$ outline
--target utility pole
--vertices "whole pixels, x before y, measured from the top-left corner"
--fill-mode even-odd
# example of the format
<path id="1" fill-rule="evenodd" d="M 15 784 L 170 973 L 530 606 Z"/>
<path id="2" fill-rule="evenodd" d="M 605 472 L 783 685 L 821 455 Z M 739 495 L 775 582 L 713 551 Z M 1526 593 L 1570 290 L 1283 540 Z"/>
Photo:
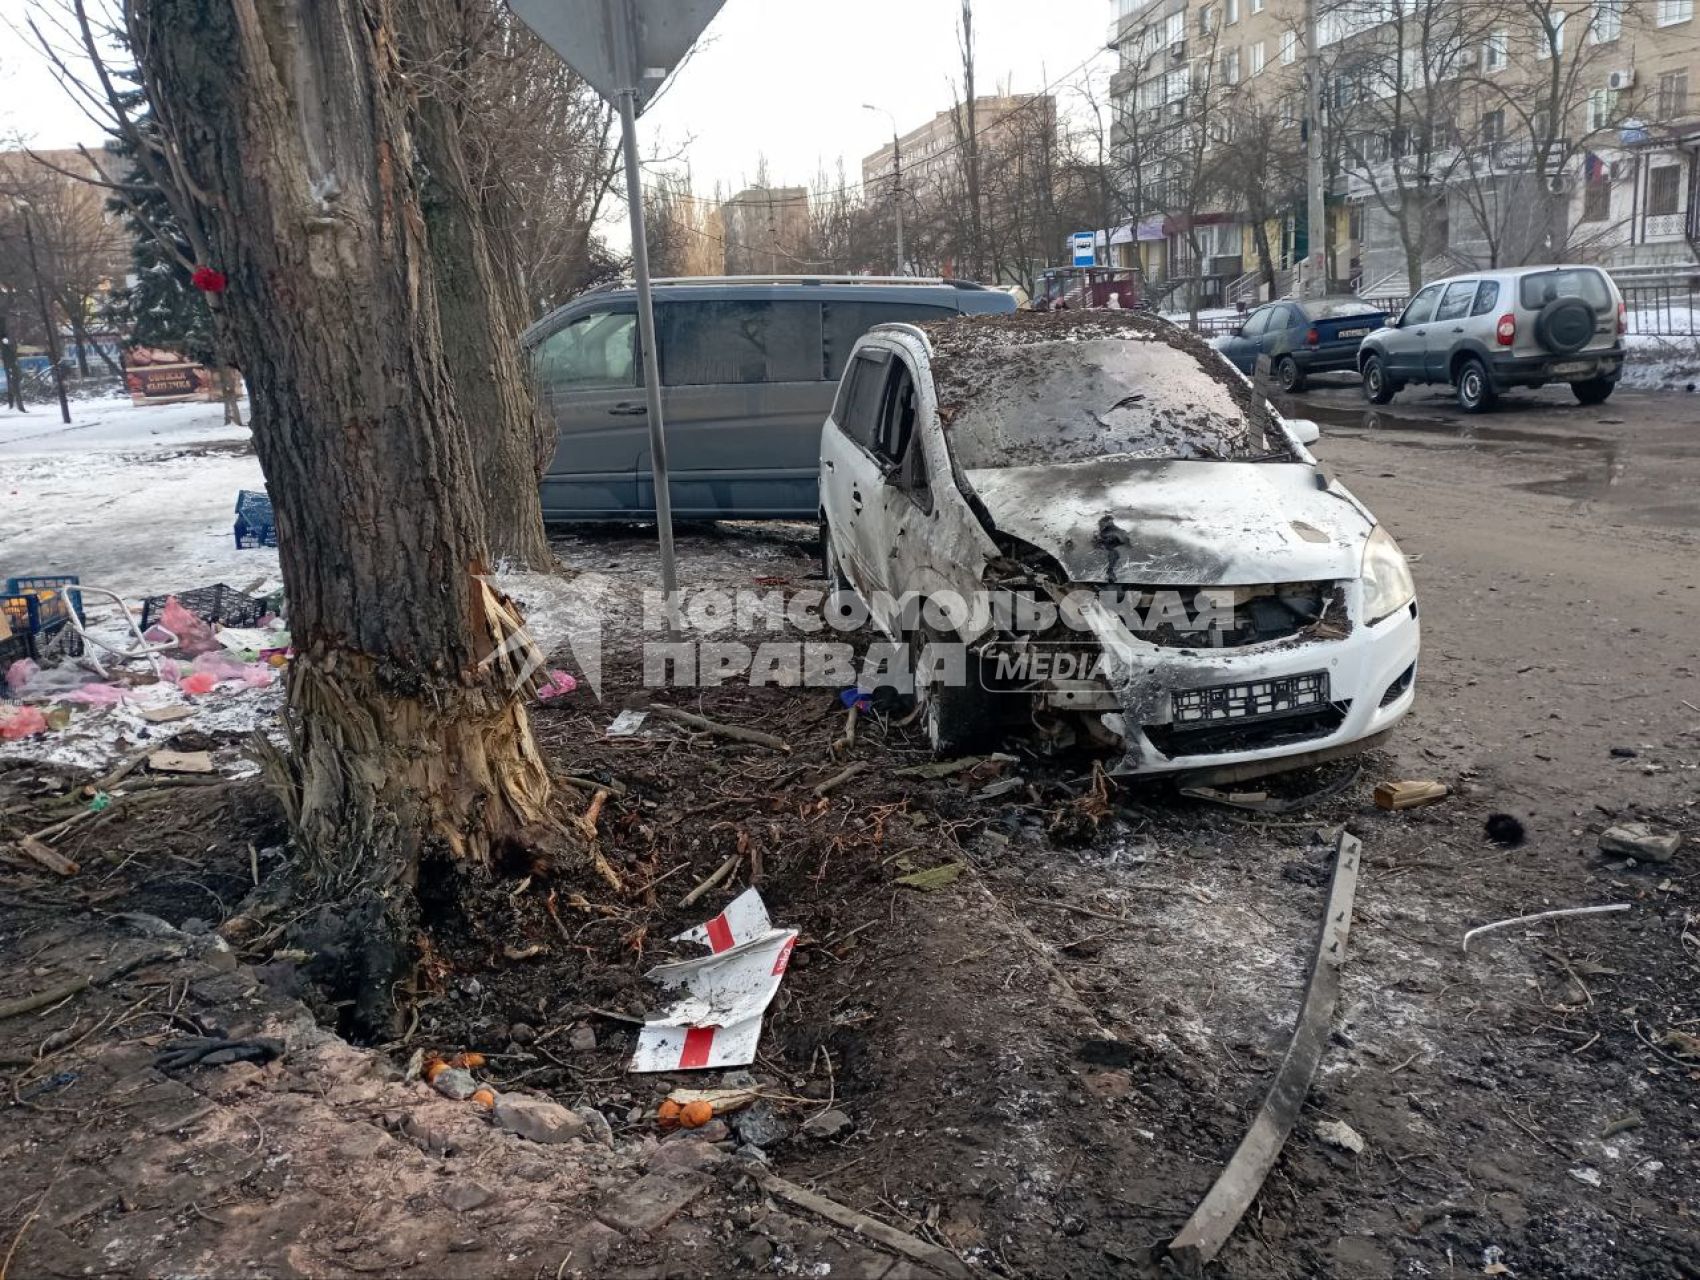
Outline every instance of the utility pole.
<path id="1" fill-rule="evenodd" d="M 905 264 L 903 218 L 903 194 L 900 141 L 894 116 L 888 111 L 870 104 L 863 104 L 864 109 L 888 115 L 892 127 L 894 174 L 893 199 L 895 226 L 895 247 L 896 257 L 894 274 L 899 276 L 906 275 Z"/>
<path id="2" fill-rule="evenodd" d="M 22 215 L 29 263 L 42 320 L 46 333 L 54 382 L 63 423 L 69 425 L 71 421 L 64 381 L 58 333 L 46 295 L 37 262 L 30 205 L 19 201 L 19 208 Z"/>
<path id="3" fill-rule="evenodd" d="M 1321 0 L 1305 0 L 1304 27 L 1306 100 L 1307 170 L 1307 258 L 1301 284 L 1301 295 L 1307 297 L 1321 297 L 1327 293 L 1327 221 L 1325 197 L 1325 178 L 1321 121 L 1322 91 L 1321 59 L 1318 38 L 1317 8 Z"/>

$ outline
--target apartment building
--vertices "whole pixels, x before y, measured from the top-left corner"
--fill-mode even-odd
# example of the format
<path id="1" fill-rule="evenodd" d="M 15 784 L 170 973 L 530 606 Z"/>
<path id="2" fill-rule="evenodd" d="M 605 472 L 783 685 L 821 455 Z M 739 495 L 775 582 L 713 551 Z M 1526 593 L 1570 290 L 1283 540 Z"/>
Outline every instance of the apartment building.
<path id="1" fill-rule="evenodd" d="M 882 194 L 891 190 L 900 157 L 904 189 L 919 199 L 948 194 L 960 184 L 962 142 L 968 131 L 968 115 L 965 105 L 938 112 L 926 123 L 898 137 L 895 148 L 889 143 L 860 161 L 864 189 Z M 1042 94 L 1014 94 L 974 98 L 973 132 L 983 156 L 994 155 L 1036 130 L 1055 131 L 1056 113 L 1054 97 Z"/>
<path id="2" fill-rule="evenodd" d="M 724 273 L 728 275 L 773 274 L 793 274 L 813 269 L 808 257 L 810 241 L 809 193 L 805 187 L 751 187 L 737 193 L 719 207 L 719 215 L 724 251 Z"/>
<path id="3" fill-rule="evenodd" d="M 1328 276 L 1370 292 L 1403 292 L 1416 272 L 1426 277 L 1484 264 L 1582 257 L 1618 267 L 1693 263 L 1700 238 L 1700 27 L 1688 0 L 1319 0 L 1318 39 L 1324 98 L 1320 128 L 1328 157 Z M 1304 12 L 1301 0 L 1116 0 L 1110 39 L 1120 58 L 1111 86 L 1117 149 L 1130 209 L 1118 256 L 1211 301 L 1268 296 L 1259 268 L 1268 254 L 1278 294 L 1291 286 L 1291 267 L 1310 247 L 1300 160 L 1304 137 Z"/>

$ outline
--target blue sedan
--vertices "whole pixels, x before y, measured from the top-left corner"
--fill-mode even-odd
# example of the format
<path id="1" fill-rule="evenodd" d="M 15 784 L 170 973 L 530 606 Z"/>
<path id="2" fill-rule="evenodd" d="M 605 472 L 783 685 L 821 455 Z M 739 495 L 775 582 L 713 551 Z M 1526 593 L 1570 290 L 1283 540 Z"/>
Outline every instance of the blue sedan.
<path id="1" fill-rule="evenodd" d="M 1334 371 L 1356 371 L 1356 356 L 1362 338 L 1383 324 L 1387 312 L 1355 297 L 1339 296 L 1316 299 L 1275 301 L 1253 309 L 1237 332 L 1214 339 L 1213 344 L 1231 363 L 1248 375 L 1255 373 L 1259 355 L 1268 355 L 1270 371 L 1282 392 L 1295 393 L 1303 389 L 1310 374 Z"/>

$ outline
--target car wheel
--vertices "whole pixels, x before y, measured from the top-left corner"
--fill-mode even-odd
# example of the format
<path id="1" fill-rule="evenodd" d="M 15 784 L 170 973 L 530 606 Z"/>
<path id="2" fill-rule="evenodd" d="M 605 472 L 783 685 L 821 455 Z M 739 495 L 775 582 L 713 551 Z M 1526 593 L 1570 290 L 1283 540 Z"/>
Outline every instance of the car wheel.
<path id="1" fill-rule="evenodd" d="M 1289 394 L 1296 394 L 1304 389 L 1307 379 L 1291 355 L 1284 355 L 1277 359 L 1274 371 L 1277 384 L 1282 391 Z"/>
<path id="2" fill-rule="evenodd" d="M 1459 405 L 1465 412 L 1476 413 L 1491 410 L 1497 399 L 1497 393 L 1493 390 L 1485 365 L 1477 357 L 1469 357 L 1460 365 L 1456 385 L 1456 392 Z"/>
<path id="3" fill-rule="evenodd" d="M 911 636 L 911 659 L 915 674 L 915 696 L 920 704 L 922 724 L 934 754 L 940 757 L 960 756 L 984 750 L 993 740 L 997 722 L 990 693 L 982 685 L 979 655 L 966 648 L 963 678 L 959 684 L 945 677 L 950 674 L 921 670 L 921 661 L 928 645 L 960 643 L 953 637 L 946 638 L 924 627 Z"/>
<path id="4" fill-rule="evenodd" d="M 1616 386 L 1616 381 L 1602 378 L 1595 378 L 1571 383 L 1571 388 L 1578 402 L 1583 405 L 1599 405 L 1610 397 Z"/>
<path id="5" fill-rule="evenodd" d="M 1370 403 L 1377 405 L 1384 405 L 1391 402 L 1398 388 L 1387 375 L 1381 357 L 1371 354 L 1365 360 L 1362 370 L 1362 387 L 1365 398 Z"/>

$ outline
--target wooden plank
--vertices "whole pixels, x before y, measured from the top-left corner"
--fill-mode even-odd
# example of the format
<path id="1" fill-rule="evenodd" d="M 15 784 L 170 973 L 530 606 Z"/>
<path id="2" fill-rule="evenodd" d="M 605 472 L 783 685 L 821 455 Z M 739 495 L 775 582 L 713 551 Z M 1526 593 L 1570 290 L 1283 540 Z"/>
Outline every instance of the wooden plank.
<path id="1" fill-rule="evenodd" d="M 973 1274 L 964 1262 L 953 1253 L 849 1207 L 760 1169 L 752 1170 L 763 1189 L 776 1198 L 813 1213 L 837 1225 L 848 1229 L 918 1264 L 955 1280 L 967 1280 Z"/>
<path id="2" fill-rule="evenodd" d="M 1246 1135 L 1196 1210 L 1169 1245 L 1169 1253 L 1188 1274 L 1197 1275 L 1217 1255 L 1255 1198 L 1295 1124 L 1328 1037 L 1346 948 L 1362 846 L 1357 837 L 1341 832 L 1326 910 L 1309 981 L 1292 1040 L 1265 1098 Z"/>
<path id="3" fill-rule="evenodd" d="M 25 835 L 18 842 L 20 848 L 27 856 L 40 865 L 60 876 L 67 877 L 76 875 L 80 866 L 74 861 L 60 854 L 35 836 Z"/>

